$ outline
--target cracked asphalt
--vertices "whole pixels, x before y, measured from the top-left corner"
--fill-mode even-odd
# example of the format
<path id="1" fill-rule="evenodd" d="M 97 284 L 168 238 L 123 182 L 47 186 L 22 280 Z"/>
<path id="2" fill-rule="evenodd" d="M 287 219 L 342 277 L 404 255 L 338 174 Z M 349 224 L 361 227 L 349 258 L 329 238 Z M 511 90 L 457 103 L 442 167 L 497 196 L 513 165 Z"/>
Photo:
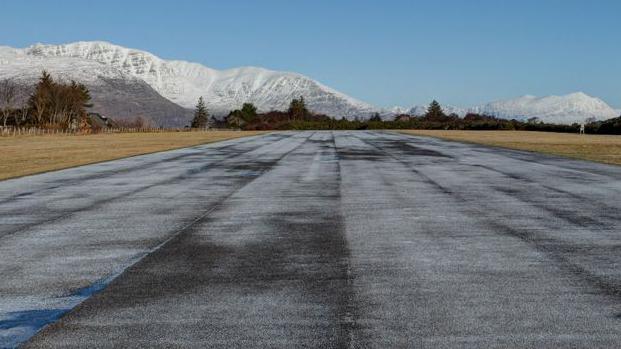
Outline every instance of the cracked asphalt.
<path id="1" fill-rule="evenodd" d="M 266 348 L 378 348 L 401 347 L 434 348 L 619 348 L 621 338 L 621 167 L 386 132 L 282 132 L 136 157 L 0 182 L 0 347 L 53 348 L 173 347 Z"/>

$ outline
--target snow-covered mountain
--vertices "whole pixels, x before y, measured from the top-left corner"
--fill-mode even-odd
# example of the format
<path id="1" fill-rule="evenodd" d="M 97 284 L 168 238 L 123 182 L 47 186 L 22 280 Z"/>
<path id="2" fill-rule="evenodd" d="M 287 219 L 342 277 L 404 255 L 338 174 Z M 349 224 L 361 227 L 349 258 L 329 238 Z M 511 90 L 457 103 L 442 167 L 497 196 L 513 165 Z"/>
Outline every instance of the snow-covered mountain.
<path id="1" fill-rule="evenodd" d="M 584 122 L 588 119 L 604 120 L 620 116 L 619 111 L 613 109 L 599 98 L 592 97 L 580 92 L 560 96 L 535 97 L 530 95 L 506 100 L 492 102 L 484 105 L 467 108 L 461 108 L 443 104 L 443 109 L 446 114 L 454 113 L 462 117 L 469 113 L 475 113 L 495 116 L 500 118 L 524 120 L 532 117 L 536 117 L 545 122 L 567 124 Z M 411 107 L 407 114 L 419 116 L 426 114 L 427 106 L 419 106 Z"/>
<path id="2" fill-rule="evenodd" d="M 395 106 L 389 109 L 385 110 L 384 110 L 382 114 L 386 115 L 387 117 L 390 116 L 401 115 L 410 113 L 410 108 L 403 107 L 399 106 Z"/>
<path id="3" fill-rule="evenodd" d="M 567 124 L 576 122 L 579 123 L 591 118 L 598 120 L 603 120 L 617 117 L 618 113 L 603 101 L 601 99 L 589 96 L 582 92 L 578 92 L 562 96 L 549 96 L 545 97 L 525 96 L 513 99 L 492 102 L 482 106 L 471 108 L 471 111 L 483 114 L 492 115 L 503 118 L 527 119 L 533 117 L 537 117 L 541 120 L 546 122 Z"/>
<path id="4" fill-rule="evenodd" d="M 50 58 L 71 57 L 99 63 L 103 69 L 113 68 L 127 75 L 144 81 L 164 97 L 185 108 L 193 108 L 200 96 L 204 97 L 208 107 L 214 114 L 225 114 L 247 102 L 255 104 L 260 111 L 279 110 L 286 110 L 291 99 L 303 96 L 312 111 L 338 117 L 368 116 L 377 110 L 372 105 L 359 101 L 300 74 L 274 71 L 253 67 L 245 67 L 226 70 L 215 70 L 196 63 L 162 59 L 148 52 L 126 48 L 105 42 L 78 42 L 64 45 L 48 45 L 38 44 L 22 50 L 29 56 Z"/>
<path id="5" fill-rule="evenodd" d="M 380 109 L 334 90 L 300 74 L 274 71 L 253 67 L 245 67 L 226 70 L 215 70 L 196 63 L 162 59 L 148 52 L 123 47 L 105 42 L 96 41 L 54 45 L 37 44 L 24 49 L 0 47 L 0 78 L 14 78 L 31 85 L 45 68 L 54 76 L 67 80 L 71 79 L 84 83 L 91 89 L 96 110 L 116 117 L 146 116 L 165 126 L 185 126 L 198 97 L 203 96 L 212 114 L 223 115 L 247 102 L 255 104 L 260 111 L 285 110 L 291 99 L 303 96 L 312 111 L 336 117 L 368 117 L 378 111 L 385 120 L 399 114 L 423 115 L 428 106 L 416 106 L 409 108 Z M 461 108 L 448 105 L 442 106 L 447 114 L 455 113 L 460 116 L 473 112 L 508 118 L 525 119 L 538 116 L 542 121 L 564 123 L 581 122 L 588 118 L 605 119 L 619 116 L 620 112 L 611 108 L 601 100 L 582 93 L 574 93 L 564 96 L 540 97 L 528 96 L 490 103 L 470 108 Z"/>

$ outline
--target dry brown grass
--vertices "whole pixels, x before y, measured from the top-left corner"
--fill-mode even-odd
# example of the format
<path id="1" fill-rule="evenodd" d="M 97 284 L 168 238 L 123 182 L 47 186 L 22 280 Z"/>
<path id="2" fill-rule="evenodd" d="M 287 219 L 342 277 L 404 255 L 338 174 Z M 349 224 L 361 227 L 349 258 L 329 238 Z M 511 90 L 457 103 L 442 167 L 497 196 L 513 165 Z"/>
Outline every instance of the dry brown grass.
<path id="1" fill-rule="evenodd" d="M 621 165 L 621 136 L 609 135 L 584 135 L 560 133 L 522 131 L 471 131 L 417 130 L 407 130 L 403 133 L 415 135 L 428 136 L 451 140 L 481 144 L 515 149 L 539 152 L 567 157 Z"/>
<path id="2" fill-rule="evenodd" d="M 196 145 L 258 134 L 262 132 L 240 131 L 208 131 L 206 132 L 178 132 L 144 133 L 105 134 L 87 135 L 54 135 L 32 136 L 0 137 L 0 180 L 27 175 L 115 159 Z"/>

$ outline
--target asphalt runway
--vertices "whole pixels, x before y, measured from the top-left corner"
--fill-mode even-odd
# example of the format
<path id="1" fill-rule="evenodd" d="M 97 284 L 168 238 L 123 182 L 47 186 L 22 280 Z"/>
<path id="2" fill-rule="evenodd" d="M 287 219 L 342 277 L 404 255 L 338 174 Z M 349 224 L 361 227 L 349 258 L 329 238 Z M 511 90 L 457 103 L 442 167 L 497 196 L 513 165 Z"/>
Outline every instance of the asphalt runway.
<path id="1" fill-rule="evenodd" d="M 357 131 L 276 133 L 142 156 L 0 182 L 0 347 L 57 348 L 169 347 L 279 348 L 617 348 L 621 347 L 621 167 L 386 132 Z"/>

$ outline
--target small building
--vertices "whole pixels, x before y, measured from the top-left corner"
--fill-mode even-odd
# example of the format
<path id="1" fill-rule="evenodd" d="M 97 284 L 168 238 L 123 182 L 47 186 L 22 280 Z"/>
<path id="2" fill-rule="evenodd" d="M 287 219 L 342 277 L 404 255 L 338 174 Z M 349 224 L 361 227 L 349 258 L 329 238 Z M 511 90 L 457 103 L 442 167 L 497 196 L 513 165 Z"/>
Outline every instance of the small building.
<path id="1" fill-rule="evenodd" d="M 89 123 L 90 123 L 91 127 L 96 128 L 108 128 L 113 127 L 113 123 L 111 119 L 104 115 L 97 113 L 88 113 L 87 115 Z"/>

